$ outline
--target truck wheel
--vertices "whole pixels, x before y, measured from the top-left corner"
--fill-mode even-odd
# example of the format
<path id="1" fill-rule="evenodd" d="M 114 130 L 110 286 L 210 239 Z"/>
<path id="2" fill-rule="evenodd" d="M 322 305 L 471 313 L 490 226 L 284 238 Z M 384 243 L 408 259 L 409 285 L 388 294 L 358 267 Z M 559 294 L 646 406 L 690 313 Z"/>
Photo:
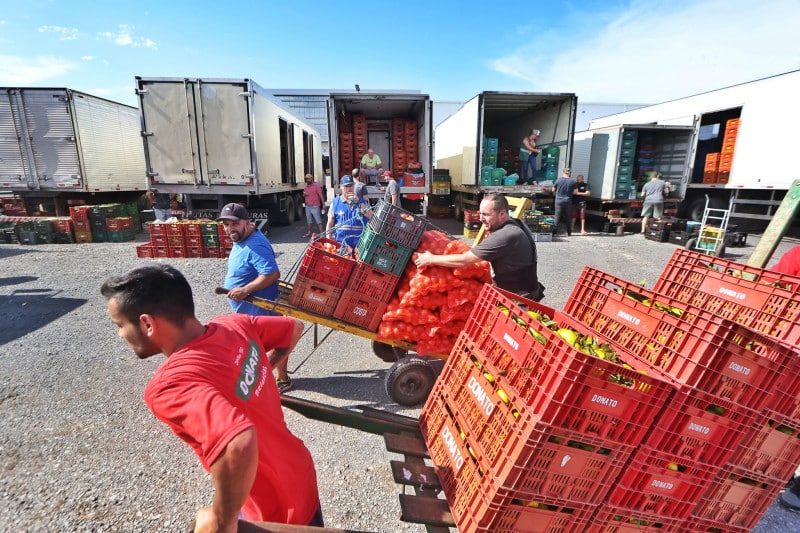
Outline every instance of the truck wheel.
<path id="1" fill-rule="evenodd" d="M 276 213 L 276 217 L 277 224 L 284 225 L 291 225 L 295 220 L 296 211 L 296 207 L 294 199 L 292 195 L 285 195 L 285 211 Z"/>
<path id="2" fill-rule="evenodd" d="M 385 381 L 385 388 L 388 395 L 397 404 L 405 406 L 414 406 L 424 402 L 433 387 L 436 377 L 432 367 L 426 360 L 416 357 L 406 357 L 394 363 L 387 373 Z"/>
<path id="3" fill-rule="evenodd" d="M 378 358 L 387 363 L 393 363 L 407 356 L 407 351 L 373 339 L 372 344 L 372 348 L 373 352 Z"/>
<path id="4" fill-rule="evenodd" d="M 688 250 L 693 251 L 695 250 L 695 246 L 697 242 L 697 238 L 695 237 L 691 237 L 686 240 L 684 247 Z"/>
<path id="5" fill-rule="evenodd" d="M 698 198 L 691 202 L 687 211 L 687 219 L 697 222 L 701 222 L 705 210 L 706 204 L 705 199 Z M 725 204 L 724 200 L 716 197 L 711 197 L 709 200 L 709 208 L 716 209 L 725 209 L 727 204 Z"/>
<path id="6" fill-rule="evenodd" d="M 296 207 L 296 220 L 300 220 L 302 221 L 305 216 L 304 199 L 301 193 L 297 195 L 295 195 L 294 199 Z"/>

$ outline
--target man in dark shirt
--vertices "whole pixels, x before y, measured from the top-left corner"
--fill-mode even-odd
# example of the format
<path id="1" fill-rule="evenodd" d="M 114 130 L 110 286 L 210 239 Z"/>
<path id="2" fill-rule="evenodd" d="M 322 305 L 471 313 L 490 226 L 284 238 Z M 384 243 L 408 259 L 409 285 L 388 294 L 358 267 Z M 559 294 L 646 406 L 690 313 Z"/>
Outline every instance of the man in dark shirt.
<path id="1" fill-rule="evenodd" d="M 467 252 L 459 254 L 437 255 L 426 252 L 418 254 L 415 264 L 420 268 L 429 265 L 434 265 L 452 268 L 462 267 L 485 260 L 490 262 L 495 286 L 537 301 L 543 296 L 538 280 L 536 248 L 529 231 L 525 225 L 510 217 L 508 203 L 503 195 L 496 193 L 485 195 L 480 205 L 480 219 L 488 235 L 483 241 Z"/>
<path id="2" fill-rule="evenodd" d="M 584 235 L 588 232 L 585 231 L 585 216 L 587 204 L 586 199 L 591 193 L 585 180 L 583 175 L 577 175 L 576 188 L 574 192 L 573 201 L 572 229 L 574 230 L 575 219 L 579 219 L 581 227 L 581 234 Z"/>
<path id="3" fill-rule="evenodd" d="M 560 222 L 563 222 L 566 228 L 568 236 L 571 236 L 572 209 L 573 195 L 574 191 L 577 186 L 577 181 L 571 177 L 571 172 L 569 168 L 565 168 L 561 177 L 557 179 L 552 189 L 555 194 L 555 213 L 554 234 L 558 234 Z"/>

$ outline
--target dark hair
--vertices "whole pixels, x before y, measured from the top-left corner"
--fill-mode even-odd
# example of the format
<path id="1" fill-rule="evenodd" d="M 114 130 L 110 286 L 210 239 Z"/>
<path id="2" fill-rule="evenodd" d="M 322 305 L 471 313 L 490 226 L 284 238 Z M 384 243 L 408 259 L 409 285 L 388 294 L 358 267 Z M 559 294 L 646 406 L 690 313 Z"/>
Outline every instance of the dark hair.
<path id="1" fill-rule="evenodd" d="M 174 267 L 164 264 L 139 267 L 119 276 L 112 276 L 103 283 L 100 292 L 107 300 L 114 298 L 119 305 L 121 313 L 132 323 L 138 323 L 141 315 L 146 314 L 160 316 L 179 326 L 194 317 L 194 305 L 191 287 L 183 275 Z"/>
<path id="2" fill-rule="evenodd" d="M 504 210 L 509 212 L 509 205 L 505 196 L 499 193 L 489 193 L 483 196 L 483 201 L 490 201 L 493 205 L 495 212 L 499 212 Z"/>

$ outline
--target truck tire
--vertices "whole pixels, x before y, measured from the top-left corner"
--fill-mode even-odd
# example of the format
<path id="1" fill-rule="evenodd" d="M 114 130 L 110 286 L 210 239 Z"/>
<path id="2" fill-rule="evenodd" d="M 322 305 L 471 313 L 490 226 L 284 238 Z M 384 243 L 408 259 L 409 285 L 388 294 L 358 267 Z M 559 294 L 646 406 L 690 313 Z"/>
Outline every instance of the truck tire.
<path id="1" fill-rule="evenodd" d="M 436 375 L 430 364 L 424 359 L 417 357 L 406 357 L 394 363 L 387 373 L 385 380 L 385 388 L 388 395 L 397 404 L 405 406 L 415 406 L 424 402 L 430 393 L 436 379 Z"/>
<path id="2" fill-rule="evenodd" d="M 407 356 L 407 352 L 404 350 L 376 340 L 372 340 L 372 348 L 373 352 L 378 358 L 387 363 L 393 363 Z"/>
<path id="3" fill-rule="evenodd" d="M 705 198 L 697 198 L 690 203 L 687 212 L 687 219 L 697 222 L 701 222 L 706 206 Z M 725 209 L 726 205 L 723 199 L 715 197 L 711 197 L 709 201 L 709 207 L 715 209 Z"/>
<path id="4" fill-rule="evenodd" d="M 463 211 L 463 199 L 462 195 L 457 193 L 454 199 L 454 213 L 455 219 L 459 221 L 463 221 L 464 214 Z"/>
<path id="5" fill-rule="evenodd" d="M 297 194 L 294 198 L 295 203 L 296 207 L 296 220 L 303 220 L 305 216 L 304 199 L 303 194 Z"/>
<path id="6" fill-rule="evenodd" d="M 276 212 L 276 220 L 277 224 L 282 225 L 291 225 L 295 221 L 296 217 L 296 207 L 293 195 L 286 194 L 285 199 L 285 212 Z"/>

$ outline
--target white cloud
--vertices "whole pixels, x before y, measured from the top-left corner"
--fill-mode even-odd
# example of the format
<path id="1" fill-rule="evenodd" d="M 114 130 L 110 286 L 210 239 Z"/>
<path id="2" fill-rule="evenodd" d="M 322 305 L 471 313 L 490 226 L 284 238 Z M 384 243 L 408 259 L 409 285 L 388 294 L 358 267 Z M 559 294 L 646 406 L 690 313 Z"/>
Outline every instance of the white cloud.
<path id="1" fill-rule="evenodd" d="M 53 78 L 57 78 L 75 68 L 74 63 L 61 58 L 45 56 L 38 56 L 34 58 L 4 55 L 0 55 L 0 85 L 29 85 Z"/>
<path id="2" fill-rule="evenodd" d="M 76 28 L 72 28 L 64 27 L 56 25 L 43 25 L 38 28 L 38 33 L 55 33 L 60 35 L 59 40 L 66 41 L 77 40 L 79 37 L 79 30 Z"/>
<path id="3" fill-rule="evenodd" d="M 85 55 L 81 57 L 82 62 L 83 61 L 91 61 L 95 59 L 94 56 L 90 55 Z"/>
<path id="4" fill-rule="evenodd" d="M 705 0 L 693 2 L 669 2 L 665 0 L 634 1 L 629 9 L 606 22 L 601 19 L 588 26 L 584 34 L 570 35 L 538 34 L 531 39 L 531 43 L 489 63 L 493 70 L 527 82 L 531 90 L 576 92 L 580 100 L 599 102 L 658 102 L 800 68 L 800 55 L 795 35 L 800 24 L 800 4 L 795 0 L 766 0 L 757 6 L 744 0 Z M 541 51 L 555 49 L 560 51 L 546 55 Z"/>
<path id="5" fill-rule="evenodd" d="M 111 41 L 120 46 L 131 46 L 136 48 L 141 47 L 149 48 L 154 50 L 158 50 L 156 42 L 149 38 L 141 37 L 136 37 L 133 33 L 134 28 L 136 27 L 125 24 L 119 24 L 117 32 L 111 32 L 107 31 L 98 33 L 98 36 Z"/>

